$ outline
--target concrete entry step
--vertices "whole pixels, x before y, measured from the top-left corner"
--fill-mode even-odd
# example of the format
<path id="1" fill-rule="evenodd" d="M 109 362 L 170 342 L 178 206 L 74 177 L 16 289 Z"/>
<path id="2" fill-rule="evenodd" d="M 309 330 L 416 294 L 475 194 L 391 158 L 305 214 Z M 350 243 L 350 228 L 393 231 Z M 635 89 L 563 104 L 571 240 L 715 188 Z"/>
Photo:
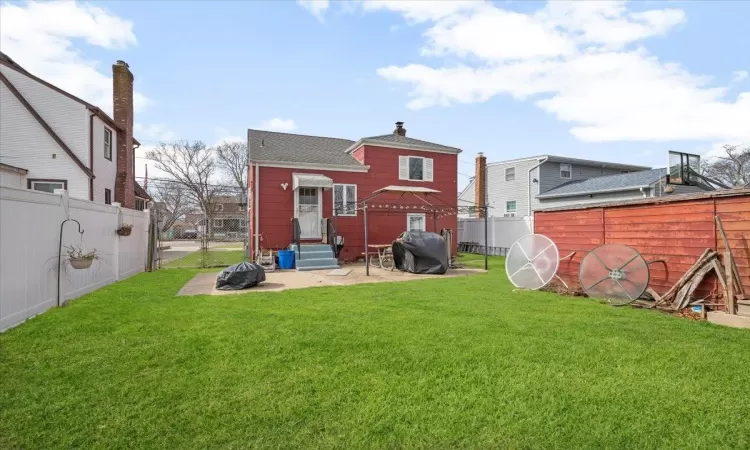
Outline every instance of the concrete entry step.
<path id="1" fill-rule="evenodd" d="M 712 311 L 707 313 L 707 320 L 711 323 L 737 328 L 745 328 L 750 329 L 750 317 L 742 315 L 733 315 L 727 314 L 723 312 L 716 312 Z"/>

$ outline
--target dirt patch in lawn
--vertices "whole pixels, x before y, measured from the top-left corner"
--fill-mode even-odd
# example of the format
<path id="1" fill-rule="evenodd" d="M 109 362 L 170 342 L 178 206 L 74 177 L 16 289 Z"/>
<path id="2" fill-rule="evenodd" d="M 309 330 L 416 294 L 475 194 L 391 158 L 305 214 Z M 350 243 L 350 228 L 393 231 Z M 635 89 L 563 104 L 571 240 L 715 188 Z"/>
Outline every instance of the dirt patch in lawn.
<path id="1" fill-rule="evenodd" d="M 235 291 L 224 291 L 215 289 L 215 281 L 218 273 L 204 273 L 198 274 L 192 279 L 178 292 L 177 296 L 204 295 L 226 295 L 273 291 L 283 291 L 289 289 L 297 289 L 320 286 L 336 286 L 369 283 L 406 281 L 421 279 L 436 279 L 485 273 L 484 270 L 472 268 L 451 269 L 444 275 L 424 275 L 374 268 L 370 268 L 370 276 L 365 276 L 365 265 L 345 265 L 343 268 L 352 270 L 348 275 L 328 275 L 333 271 L 329 269 L 325 270 L 299 272 L 292 270 L 270 272 L 266 273 L 266 281 L 253 288 Z"/>

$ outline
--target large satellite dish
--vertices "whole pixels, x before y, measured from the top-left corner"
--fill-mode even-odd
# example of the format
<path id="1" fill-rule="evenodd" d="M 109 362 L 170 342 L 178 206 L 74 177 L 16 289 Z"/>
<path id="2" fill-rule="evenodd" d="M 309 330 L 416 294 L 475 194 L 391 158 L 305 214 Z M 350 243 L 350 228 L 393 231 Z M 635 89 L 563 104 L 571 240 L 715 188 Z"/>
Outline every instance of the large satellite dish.
<path id="1" fill-rule="evenodd" d="M 582 289 L 591 297 L 605 299 L 611 304 L 617 306 L 629 304 L 639 298 L 648 287 L 650 279 L 650 271 L 647 262 L 635 249 L 626 245 L 616 244 L 607 244 L 596 248 L 586 254 L 580 265 L 579 272 L 579 278 Z"/>
<path id="2" fill-rule="evenodd" d="M 512 245 L 506 256 L 506 272 L 509 279 L 515 287 L 535 290 L 541 288 L 548 284 L 557 273 L 559 262 L 559 252 L 554 242 L 544 235 L 532 234 L 522 237 Z"/>

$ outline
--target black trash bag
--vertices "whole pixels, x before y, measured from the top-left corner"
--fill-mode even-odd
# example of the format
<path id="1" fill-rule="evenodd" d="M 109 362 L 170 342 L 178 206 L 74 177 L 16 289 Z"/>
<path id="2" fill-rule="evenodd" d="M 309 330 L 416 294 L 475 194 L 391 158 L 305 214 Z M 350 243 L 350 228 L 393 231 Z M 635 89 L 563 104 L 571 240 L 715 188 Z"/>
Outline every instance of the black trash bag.
<path id="1" fill-rule="evenodd" d="M 218 276 L 216 282 L 216 288 L 220 290 L 237 290 L 249 288 L 256 286 L 265 280 L 265 272 L 262 266 L 258 264 L 249 262 L 242 262 L 225 268 Z"/>
<path id="2" fill-rule="evenodd" d="M 440 235 L 430 232 L 405 232 L 392 245 L 392 249 L 395 267 L 400 270 L 412 273 L 423 274 L 443 274 L 447 272 L 448 266 L 448 258 L 445 240 Z"/>

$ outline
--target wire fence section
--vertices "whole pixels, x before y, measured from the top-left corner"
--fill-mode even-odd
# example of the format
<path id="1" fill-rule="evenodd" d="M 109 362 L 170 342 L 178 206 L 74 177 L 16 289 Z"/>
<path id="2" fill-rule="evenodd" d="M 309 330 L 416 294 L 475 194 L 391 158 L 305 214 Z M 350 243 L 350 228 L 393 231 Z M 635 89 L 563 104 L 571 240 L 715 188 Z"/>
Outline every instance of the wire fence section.
<path id="1" fill-rule="evenodd" d="M 248 206 L 246 189 L 231 185 L 207 184 L 193 186 L 171 180 L 158 179 L 144 180 L 140 182 L 153 199 L 158 226 L 159 268 L 200 268 L 223 267 L 247 260 L 249 236 L 248 223 Z"/>
<path id="2" fill-rule="evenodd" d="M 459 218 L 458 225 L 458 251 L 468 253 L 484 253 L 485 245 L 487 246 L 487 254 L 492 255 L 505 256 L 511 245 L 521 237 L 533 233 L 533 223 L 530 217 L 493 217 L 487 217 L 487 240 L 485 244 L 485 218 Z"/>

